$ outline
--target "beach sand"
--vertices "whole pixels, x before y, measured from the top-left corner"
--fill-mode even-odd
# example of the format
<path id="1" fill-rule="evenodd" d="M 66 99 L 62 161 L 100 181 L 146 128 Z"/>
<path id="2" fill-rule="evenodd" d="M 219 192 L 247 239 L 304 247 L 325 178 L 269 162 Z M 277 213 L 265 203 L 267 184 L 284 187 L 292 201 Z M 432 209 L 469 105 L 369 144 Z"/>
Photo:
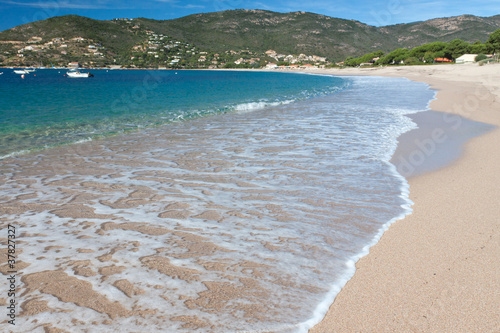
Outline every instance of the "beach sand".
<path id="1" fill-rule="evenodd" d="M 311 329 L 309 333 L 338 332 L 500 332 L 500 196 L 500 130 L 496 128 L 484 135 L 473 138 L 466 143 L 460 157 L 447 166 L 418 175 L 409 175 L 410 199 L 414 202 L 412 214 L 392 225 L 377 244 L 370 249 L 370 253 L 356 264 L 356 273 L 338 295 L 322 322 Z M 432 110 L 443 111 L 441 123 L 450 125 L 458 131 L 463 130 L 465 125 L 456 115 L 495 126 L 500 126 L 500 65 L 472 65 L 446 65 L 323 71 L 339 75 L 372 75 L 405 77 L 414 81 L 425 82 L 438 91 L 437 98 L 430 105 Z M 412 153 L 439 165 L 442 154 L 437 148 L 457 138 L 440 133 L 441 127 L 435 126 L 438 132 L 430 131 L 423 118 L 414 120 L 423 128 L 400 138 L 400 147 L 392 161 L 406 154 L 407 161 Z M 429 144 L 415 147 L 415 140 Z M 414 158 L 416 170 L 420 163 Z"/>
<path id="2" fill-rule="evenodd" d="M 179 290 L 200 280 L 198 272 L 190 268 L 181 269 L 162 257 L 167 245 L 184 249 L 169 256 L 175 259 L 200 258 L 225 251 L 221 245 L 210 242 L 204 235 L 214 226 L 222 225 L 226 216 L 250 221 L 263 219 L 262 207 L 222 207 L 206 200 L 219 190 L 202 185 L 208 183 L 224 184 L 222 194 L 234 192 L 249 200 L 258 197 L 262 200 L 272 194 L 251 186 L 255 179 L 246 174 L 230 187 L 222 171 L 236 166 L 228 155 L 245 152 L 229 142 L 224 153 L 198 163 L 195 158 L 208 152 L 197 143 L 185 140 L 191 133 L 188 124 L 167 137 L 159 132 L 143 145 L 153 154 L 144 157 L 142 147 L 119 138 L 86 143 L 47 151 L 35 161 L 20 157 L 0 166 L 5 175 L 0 180 L 19 191 L 19 195 L 2 197 L 0 208 L 18 228 L 20 262 L 15 263 L 19 272 L 37 261 L 43 271 L 17 274 L 22 283 L 18 319 L 42 332 L 68 332 L 86 328 L 89 324 L 112 329 L 121 325 L 135 325 L 136 330 L 160 331 L 165 321 L 177 321 L 184 329 L 208 329 L 207 319 L 182 315 L 150 319 L 157 312 L 148 295 L 158 295 L 167 302 L 187 303 L 193 310 L 216 311 L 230 303 L 235 296 L 253 298 L 252 292 L 266 267 L 247 261 L 235 266 L 223 260 L 198 261 L 206 270 L 235 282 L 234 275 L 242 270 L 248 277 L 239 279 L 239 283 L 217 282 L 206 284 L 204 289 L 176 299 L 162 281 L 171 276 Z M 356 274 L 341 291 L 323 321 L 310 332 L 500 332 L 499 309 L 500 295 L 499 245 L 500 185 L 500 130 L 494 129 L 467 142 L 461 158 L 444 168 L 421 174 L 409 172 L 410 196 L 415 203 L 413 214 L 393 224 L 369 254 L 358 262 Z M 440 92 L 430 107 L 449 114 L 425 112 L 411 117 L 422 127 L 402 137 L 394 161 L 404 158 L 411 162 L 420 152 L 412 146 L 415 139 L 433 141 L 435 149 L 421 151 L 427 163 L 411 163 L 417 172 L 429 165 L 440 166 L 454 159 L 443 146 L 462 144 L 463 135 L 454 135 L 453 129 L 461 130 L 474 129 L 474 124 L 453 116 L 457 114 L 474 121 L 500 126 L 500 65 L 430 66 L 314 71 L 339 75 L 364 75 L 397 76 L 428 83 Z M 137 209 L 149 203 L 157 210 L 149 212 L 151 219 L 166 218 L 179 220 L 179 224 L 167 228 L 148 223 L 131 223 L 126 217 L 107 214 L 114 209 Z M 127 268 L 120 264 L 133 261 L 151 273 L 145 282 L 132 275 L 120 277 Z M 47 211 L 54 215 L 47 224 L 38 227 L 30 221 L 29 214 Z M 273 300 L 241 309 L 273 316 Z M 292 214 L 267 204 L 265 212 L 275 219 L 290 219 Z M 233 122 L 229 121 L 227 127 L 213 133 L 204 129 L 211 141 L 231 132 Z M 165 144 L 166 139 L 173 148 L 157 157 L 154 148 Z M 190 217 L 204 228 L 185 228 L 181 222 Z M 160 192 L 144 186 L 144 180 L 164 184 Z M 78 314 L 69 327 L 56 319 L 69 317 L 71 312 Z M 126 176 L 138 184 L 125 189 L 119 180 Z M 4 255 L 0 268 L 5 275 L 9 267 Z M 6 306 L 8 301 L 6 292 L 0 296 L 0 305 Z M 23 212 L 28 214 L 22 222 L 14 218 Z M 30 255 L 31 247 L 44 249 Z M 124 233 L 133 233 L 133 239 L 123 237 Z M 154 244 L 157 254 L 151 254 L 149 250 Z M 261 300 L 267 296 L 261 292 L 256 299 Z M 89 202 L 99 203 L 97 211 Z M 220 331 L 214 322 L 212 331 Z M 267 161 L 269 167 L 278 162 Z M 43 202 L 37 199 L 49 195 Z M 180 154 L 189 149 L 191 154 Z"/>

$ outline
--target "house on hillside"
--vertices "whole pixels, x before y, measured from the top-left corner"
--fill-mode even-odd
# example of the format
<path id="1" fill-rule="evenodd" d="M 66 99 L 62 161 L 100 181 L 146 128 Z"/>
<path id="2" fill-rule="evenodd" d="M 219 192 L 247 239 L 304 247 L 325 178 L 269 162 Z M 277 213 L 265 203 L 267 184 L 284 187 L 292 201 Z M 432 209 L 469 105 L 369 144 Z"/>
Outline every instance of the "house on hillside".
<path id="1" fill-rule="evenodd" d="M 273 50 L 269 50 L 264 53 L 270 57 L 275 58 L 276 58 L 277 52 Z"/>
<path id="2" fill-rule="evenodd" d="M 275 63 L 269 63 L 266 65 L 266 69 L 274 69 L 278 68 L 277 64 Z"/>
<path id="3" fill-rule="evenodd" d="M 456 59 L 456 63 L 459 64 L 470 63 L 474 63 L 476 58 L 477 54 L 465 54 L 460 57 Z"/>

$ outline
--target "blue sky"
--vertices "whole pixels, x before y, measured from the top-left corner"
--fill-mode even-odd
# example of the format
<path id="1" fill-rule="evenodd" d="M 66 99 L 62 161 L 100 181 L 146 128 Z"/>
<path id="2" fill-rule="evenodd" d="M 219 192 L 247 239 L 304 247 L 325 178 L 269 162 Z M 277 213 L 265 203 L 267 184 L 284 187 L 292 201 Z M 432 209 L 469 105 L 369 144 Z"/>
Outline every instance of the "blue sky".
<path id="1" fill-rule="evenodd" d="M 254 1 L 238 0 L 92 0 L 0 0 L 0 31 L 22 24 L 61 15 L 74 14 L 99 19 L 146 17 L 156 19 L 172 19 L 196 13 L 211 12 L 230 9 L 262 9 L 281 12 L 306 11 L 346 19 L 354 19 L 367 24 L 378 26 L 419 21 L 434 18 L 470 14 L 481 16 L 490 16 L 500 14 L 500 2 L 496 0 L 457 0 L 453 1 L 435 0 L 363 0 L 359 1 L 347 0 L 312 0 L 308 1 L 300 0 L 287 1 L 283 0 L 258 0 Z"/>

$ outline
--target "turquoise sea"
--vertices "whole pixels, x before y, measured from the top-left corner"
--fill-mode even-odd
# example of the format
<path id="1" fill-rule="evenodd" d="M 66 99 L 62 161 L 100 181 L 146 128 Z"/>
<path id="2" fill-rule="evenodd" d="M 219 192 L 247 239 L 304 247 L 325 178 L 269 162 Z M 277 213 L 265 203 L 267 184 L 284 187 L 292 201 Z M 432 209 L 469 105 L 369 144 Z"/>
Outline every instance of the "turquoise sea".
<path id="1" fill-rule="evenodd" d="M 287 80 L 283 80 L 283 73 L 264 73 L 196 71 L 93 70 L 94 78 L 67 78 L 65 70 L 44 69 L 25 75 L 25 79 L 6 68 L 0 79 L 0 157 L 15 153 L 78 141 L 176 121 L 183 121 L 212 114 L 277 105 L 305 99 L 342 89 L 345 81 L 336 78 L 319 76 L 287 75 Z"/>
<path id="2" fill-rule="evenodd" d="M 42 332 L 43 325 L 80 332 L 305 332 L 322 318 L 344 284 L 354 273 L 354 264 L 377 241 L 390 224 L 412 212 L 407 182 L 390 162 L 400 135 L 417 127 L 406 115 L 425 110 L 435 93 L 426 85 L 400 78 L 348 77 L 271 72 L 207 71 L 159 71 L 91 70 L 95 78 L 75 79 L 64 77 L 64 70 L 38 70 L 23 79 L 5 69 L 0 79 L 0 186 L 0 223 L 18 226 L 22 263 L 19 303 L 43 304 L 27 317 L 19 317 L 18 332 Z"/>

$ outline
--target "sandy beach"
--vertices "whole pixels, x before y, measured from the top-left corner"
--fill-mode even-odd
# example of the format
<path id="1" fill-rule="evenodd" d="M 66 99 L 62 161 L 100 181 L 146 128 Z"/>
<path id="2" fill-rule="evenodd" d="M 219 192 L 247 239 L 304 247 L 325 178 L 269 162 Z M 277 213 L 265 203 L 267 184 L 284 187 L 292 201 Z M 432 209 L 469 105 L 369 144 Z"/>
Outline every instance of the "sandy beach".
<path id="1" fill-rule="evenodd" d="M 412 214 L 392 225 L 366 257 L 358 261 L 355 274 L 338 295 L 323 321 L 310 330 L 311 333 L 336 332 L 500 332 L 500 234 L 499 230 L 500 164 L 500 130 L 496 129 L 470 140 L 465 144 L 461 156 L 450 164 L 437 170 L 409 177 L 410 199 L 414 202 Z M 338 70 L 324 71 L 338 75 L 367 75 L 396 76 L 427 83 L 439 92 L 430 106 L 432 110 L 444 112 L 442 121 L 449 124 L 454 123 L 453 127 L 459 132 L 464 126 L 455 115 L 496 126 L 500 126 L 500 65 L 479 66 L 473 64 L 467 65 L 412 66 L 391 68 Z M 405 151 L 406 158 L 419 164 L 417 157 L 432 161 L 438 159 L 440 154 L 435 148 L 448 143 L 453 138 L 444 134 L 438 125 L 432 132 L 424 128 L 430 124 L 419 124 L 425 130 L 416 130 L 412 135 L 400 137 L 400 147 L 412 145 L 416 139 L 429 144 Z"/>
<path id="2" fill-rule="evenodd" d="M 329 99 L 332 95 L 280 108 L 228 114 L 216 119 L 202 118 L 178 124 L 165 132 L 162 128 L 64 146 L 34 154 L 20 155 L 2 161 L 0 176 L 2 222 L 9 228 L 0 239 L 6 245 L 12 229 L 17 242 L 15 266 L 2 257 L 0 271 L 8 277 L 13 266 L 16 272 L 10 283 L 16 291 L 18 325 L 13 332 L 31 332 L 144 331 L 226 332 L 240 313 L 246 314 L 240 321 L 257 332 L 261 324 L 281 316 L 285 324 L 302 309 L 293 301 L 283 306 L 284 299 L 271 293 L 282 289 L 303 303 L 309 294 L 325 294 L 326 279 L 316 278 L 316 272 L 338 259 L 331 255 L 315 255 L 332 243 L 339 249 L 341 242 L 318 224 L 332 225 L 341 206 L 330 199 L 339 190 L 321 193 L 337 180 L 332 149 L 328 112 L 337 99 Z M 500 300 L 499 237 L 500 157 L 499 153 L 500 65 L 438 65 L 313 71 L 326 74 L 401 77 L 428 84 L 439 92 L 430 105 L 431 110 L 408 115 L 419 127 L 402 135 L 392 162 L 409 181 L 414 213 L 392 224 L 377 244 L 356 265 L 356 273 L 352 270 L 341 281 L 347 281 L 323 320 L 309 332 L 500 332 L 499 307 Z M 382 97 L 404 89 L 392 83 L 386 91 L 379 85 L 369 84 L 359 89 L 354 101 L 360 109 L 369 110 L 373 98 L 366 89 Z M 293 271 L 291 265 L 280 266 L 282 255 L 309 255 L 311 262 Z M 365 223 L 356 207 L 349 222 L 362 221 L 361 233 L 378 234 L 381 225 Z M 376 181 L 374 173 L 364 171 L 353 174 L 365 184 Z M 414 101 L 416 88 L 410 88 L 401 106 Z M 2 288 L 0 305 L 7 307 L 12 298 Z M 305 108 L 314 113 L 307 121 L 297 121 Z M 287 229 L 287 223 L 299 220 L 306 223 L 298 229 Z M 300 284 L 293 282 L 296 275 L 305 274 L 308 268 L 312 272 Z M 340 151 L 349 151 L 360 147 L 350 142 Z M 268 257 L 263 261 L 254 254 L 260 248 Z M 308 237 L 321 236 L 315 244 L 306 244 Z M 298 326 L 279 327 L 278 332 L 289 332 Z M 378 142 L 370 132 L 364 142 Z M 423 109 L 430 93 L 413 112 Z M 378 209 L 385 203 L 368 199 Z M 373 124 L 380 127 L 384 119 L 374 118 Z M 379 181 L 385 185 L 390 181 L 384 174 Z M 425 92 L 425 85 L 408 82 Z M 396 146 L 397 133 L 393 136 L 391 150 Z M 352 251 L 353 242 L 349 241 L 345 252 Z M 282 152 L 295 151 L 292 159 Z M 392 81 L 373 77 L 373 82 Z M 0 324 L 7 325 L 9 318 L 5 316 Z M 307 188 L 317 182 L 314 192 Z M 308 321 L 302 331 L 313 325 Z"/>

